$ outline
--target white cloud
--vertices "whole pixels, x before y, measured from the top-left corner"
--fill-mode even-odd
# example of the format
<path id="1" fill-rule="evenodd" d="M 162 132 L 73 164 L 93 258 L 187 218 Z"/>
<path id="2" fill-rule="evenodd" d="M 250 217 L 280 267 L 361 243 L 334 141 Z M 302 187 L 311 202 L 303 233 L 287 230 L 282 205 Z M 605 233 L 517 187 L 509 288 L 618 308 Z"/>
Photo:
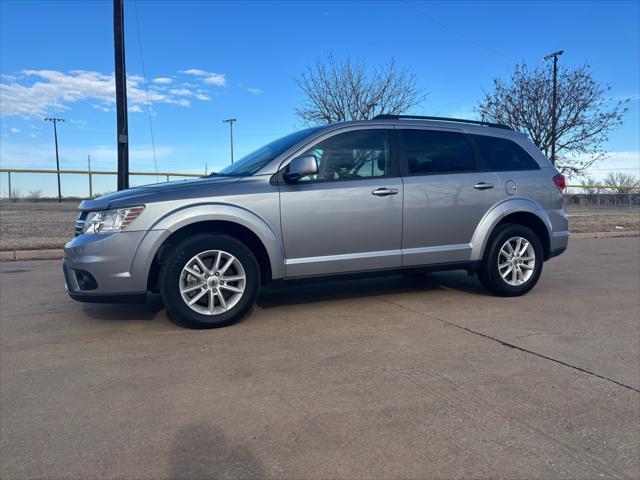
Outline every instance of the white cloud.
<path id="1" fill-rule="evenodd" d="M 211 100 L 211 97 L 201 90 L 194 91 L 187 88 L 176 88 L 168 91 L 171 95 L 187 97 L 193 97 L 199 100 L 203 101 L 207 101 Z"/>
<path id="2" fill-rule="evenodd" d="M 209 72 L 203 70 L 197 69 L 188 69 L 180 72 L 188 75 L 201 76 L 207 75 Z"/>
<path id="3" fill-rule="evenodd" d="M 605 158 L 586 170 L 587 175 L 591 176 L 596 179 L 603 179 L 609 172 L 616 171 L 621 171 L 625 173 L 640 176 L 640 151 L 611 151 L 606 153 Z M 575 157 L 578 158 L 584 158 L 583 154 Z"/>
<path id="4" fill-rule="evenodd" d="M 226 86 L 226 79 L 224 74 L 221 74 L 213 73 L 206 78 L 205 77 L 204 82 L 208 84 L 212 84 L 218 86 Z"/>
<path id="5" fill-rule="evenodd" d="M 202 81 L 207 84 L 211 84 L 217 86 L 226 86 L 226 78 L 225 74 L 216 73 L 203 70 L 199 69 L 190 69 L 181 71 L 181 73 L 202 78 Z"/>
<path id="6" fill-rule="evenodd" d="M 153 83 L 161 85 L 168 85 L 174 82 L 172 78 L 164 77 L 159 77 L 154 79 L 153 78 Z"/>
<path id="7" fill-rule="evenodd" d="M 247 88 L 247 91 L 254 95 L 256 95 L 258 96 L 263 94 L 263 90 L 259 88 L 254 88 L 251 87 Z"/>
<path id="8" fill-rule="evenodd" d="M 141 109 L 140 105 L 133 105 L 127 108 L 128 112 L 135 113 L 139 113 L 143 112 L 142 107 Z"/>
<path id="9" fill-rule="evenodd" d="M 114 108 L 104 105 L 96 104 L 92 104 L 91 106 L 96 109 L 100 110 L 104 112 L 110 112 L 114 111 Z"/>
<path id="10" fill-rule="evenodd" d="M 20 133 L 21 130 L 18 128 L 12 127 L 11 129 L 10 127 L 10 132 L 15 134 Z"/>
<path id="11" fill-rule="evenodd" d="M 191 90 L 183 88 L 178 88 L 180 89 L 173 89 L 169 90 L 169 93 L 173 95 L 182 96 L 191 96 L 194 94 Z"/>
<path id="12" fill-rule="evenodd" d="M 108 75 L 93 71 L 74 70 L 66 73 L 52 70 L 25 70 L 17 80 L 0 83 L 0 115 L 16 115 L 26 117 L 34 117 L 43 116 L 52 111 L 62 111 L 70 108 L 70 104 L 81 101 L 90 100 L 93 107 L 106 112 L 112 111 L 115 103 L 115 87 L 113 74 Z M 144 89 L 143 78 L 136 75 L 129 75 L 127 79 L 127 93 L 130 112 L 140 111 L 147 101 L 147 94 Z M 152 85 L 148 90 L 149 104 L 172 104 L 185 107 L 191 106 L 189 101 L 175 96 L 165 90 L 162 86 Z M 214 74 L 207 72 L 206 76 L 201 81 L 209 83 L 208 79 Z"/>

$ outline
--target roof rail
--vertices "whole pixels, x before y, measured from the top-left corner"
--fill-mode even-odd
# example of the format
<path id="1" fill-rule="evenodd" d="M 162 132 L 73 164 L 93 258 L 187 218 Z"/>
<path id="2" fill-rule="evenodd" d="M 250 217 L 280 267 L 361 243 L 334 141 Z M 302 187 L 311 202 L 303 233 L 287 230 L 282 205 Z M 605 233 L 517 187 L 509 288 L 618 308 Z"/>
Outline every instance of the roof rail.
<path id="1" fill-rule="evenodd" d="M 425 120 L 431 120 L 455 122 L 465 123 L 485 126 L 510 130 L 514 130 L 510 127 L 503 124 L 481 121 L 463 119 L 444 117 L 428 116 L 406 115 L 401 115 L 381 114 L 373 117 L 373 120 L 387 119 L 392 120 L 406 119 Z"/>

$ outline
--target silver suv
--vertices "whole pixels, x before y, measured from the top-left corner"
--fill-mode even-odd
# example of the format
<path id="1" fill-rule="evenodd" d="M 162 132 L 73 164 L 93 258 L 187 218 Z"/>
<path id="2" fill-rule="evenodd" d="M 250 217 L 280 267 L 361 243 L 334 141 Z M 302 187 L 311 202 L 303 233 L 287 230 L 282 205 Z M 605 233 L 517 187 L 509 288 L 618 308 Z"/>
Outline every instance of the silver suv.
<path id="1" fill-rule="evenodd" d="M 532 289 L 540 277 L 543 262 L 565 251 L 568 241 L 568 222 L 562 207 L 564 178 L 526 136 L 501 125 L 463 120 L 383 115 L 368 121 L 348 122 L 305 129 L 278 139 L 217 173 L 204 178 L 134 188 L 81 202 L 75 237 L 65 247 L 64 269 L 68 294 L 75 300 L 94 302 L 143 301 L 149 292 L 158 292 L 173 319 L 193 327 L 220 327 L 236 322 L 252 308 L 260 286 L 282 280 L 369 273 L 373 274 L 461 269 L 477 274 L 484 287 L 500 296 L 522 295 Z"/>

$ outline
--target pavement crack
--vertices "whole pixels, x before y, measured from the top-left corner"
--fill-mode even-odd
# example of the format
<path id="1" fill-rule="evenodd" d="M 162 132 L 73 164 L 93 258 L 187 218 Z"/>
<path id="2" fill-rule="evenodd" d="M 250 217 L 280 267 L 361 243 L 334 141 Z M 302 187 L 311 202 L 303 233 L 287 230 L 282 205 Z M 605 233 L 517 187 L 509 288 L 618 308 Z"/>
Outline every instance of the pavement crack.
<path id="1" fill-rule="evenodd" d="M 408 311 L 426 317 L 437 320 L 448 325 L 498 343 L 503 346 L 524 352 L 578 371 L 620 386 L 640 394 L 640 389 L 585 369 L 583 368 L 563 361 L 528 349 L 486 334 L 477 331 L 456 323 L 448 321 L 434 315 L 426 313 L 413 309 L 379 296 L 373 296 L 379 300 L 388 303 Z"/>

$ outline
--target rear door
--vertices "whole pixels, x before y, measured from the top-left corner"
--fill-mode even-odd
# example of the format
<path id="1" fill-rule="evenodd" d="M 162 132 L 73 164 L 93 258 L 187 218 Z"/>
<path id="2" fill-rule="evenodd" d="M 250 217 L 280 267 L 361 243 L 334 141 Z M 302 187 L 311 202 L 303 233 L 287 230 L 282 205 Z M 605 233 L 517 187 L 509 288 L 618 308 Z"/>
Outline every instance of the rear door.
<path id="1" fill-rule="evenodd" d="M 403 266 L 428 265 L 468 261 L 471 253 L 471 240 L 476 227 L 488 210 L 500 200 L 499 179 L 495 173 L 487 169 L 476 159 L 473 148 L 462 132 L 443 130 L 411 128 L 399 130 L 401 166 L 405 188 L 403 234 Z"/>
<path id="2" fill-rule="evenodd" d="M 373 270 L 399 267 L 401 263 L 402 209 L 403 186 L 391 144 L 393 136 L 387 129 L 368 128 L 338 133 L 322 139 L 298 155 L 313 154 L 319 163 L 319 174 L 303 178 L 292 184 L 280 182 L 281 223 L 286 257 L 286 276 L 293 277 Z"/>

